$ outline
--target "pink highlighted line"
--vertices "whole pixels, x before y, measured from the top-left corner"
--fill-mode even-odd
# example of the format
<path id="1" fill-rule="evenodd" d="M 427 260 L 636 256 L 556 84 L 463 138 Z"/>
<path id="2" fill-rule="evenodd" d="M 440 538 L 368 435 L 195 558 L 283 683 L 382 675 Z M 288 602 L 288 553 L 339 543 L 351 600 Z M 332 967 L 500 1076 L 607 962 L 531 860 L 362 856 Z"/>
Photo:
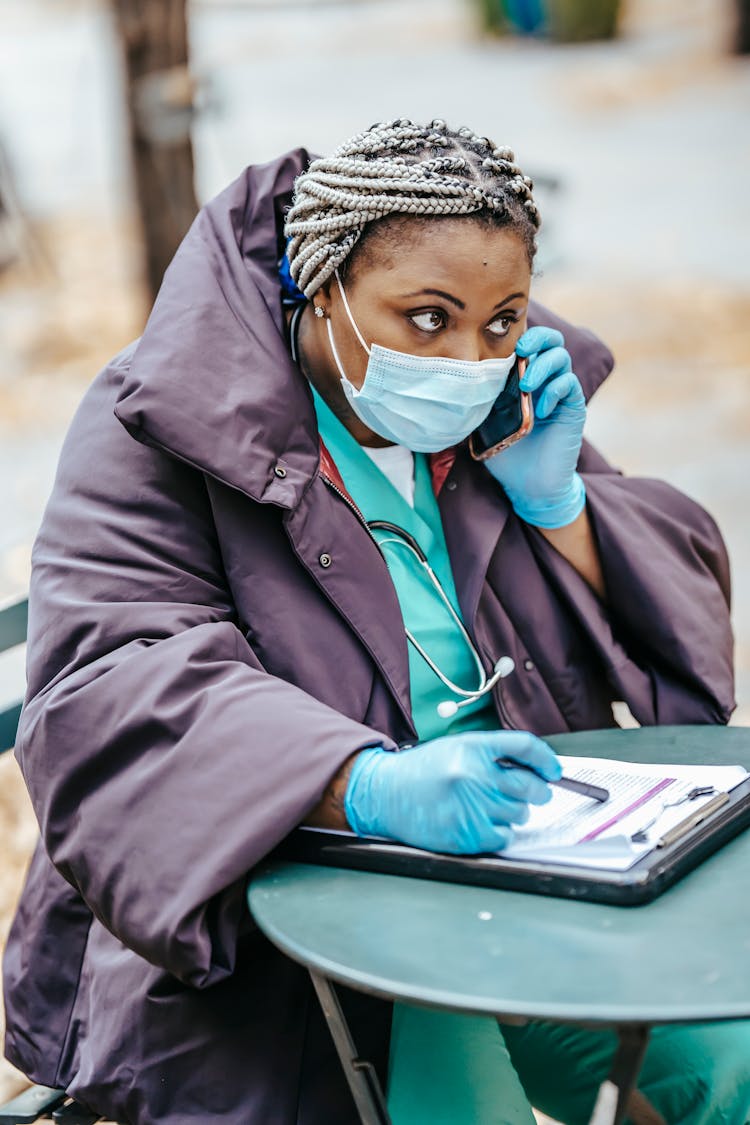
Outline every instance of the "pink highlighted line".
<path id="1" fill-rule="evenodd" d="M 601 825 L 594 829 L 582 838 L 579 843 L 586 842 L 594 839 L 609 828 L 626 817 L 633 811 L 641 806 L 650 800 L 675 781 L 673 778 L 665 778 L 652 788 L 617 814 Z"/>

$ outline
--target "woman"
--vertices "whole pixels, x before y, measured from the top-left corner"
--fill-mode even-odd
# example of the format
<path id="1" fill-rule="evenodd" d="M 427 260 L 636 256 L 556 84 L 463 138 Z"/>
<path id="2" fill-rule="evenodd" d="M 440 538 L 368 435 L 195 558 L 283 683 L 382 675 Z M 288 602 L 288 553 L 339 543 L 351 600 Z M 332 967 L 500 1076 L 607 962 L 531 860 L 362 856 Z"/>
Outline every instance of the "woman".
<path id="1" fill-rule="evenodd" d="M 455 853 L 502 847 L 549 790 L 542 777 L 493 764 L 504 753 L 554 779 L 560 765 L 539 734 L 613 725 L 611 703 L 623 699 L 640 723 L 726 722 L 733 708 L 727 558 L 711 517 L 662 482 L 623 479 L 582 438 L 586 400 L 611 370 L 611 357 L 599 341 L 528 301 L 538 213 L 511 152 L 465 130 L 399 121 L 370 129 L 312 167 L 304 150 L 248 171 L 200 213 L 171 266 L 141 341 L 118 356 L 92 385 L 72 426 L 34 554 L 27 703 L 17 752 L 43 829 L 4 961 L 10 1060 L 37 1081 L 58 1086 L 121 1122 L 343 1125 L 356 1117 L 306 974 L 261 938 L 243 907 L 247 872 L 299 822 L 341 825 Z M 748 1120 L 748 1028 L 741 1024 L 656 1034 L 640 1087 L 669 1121 Z M 533 1102 L 566 1121 L 586 1120 L 613 1047 L 604 1035 L 534 1024 L 503 1029 L 513 1068 L 497 1032 L 497 1096 L 522 1080 Z M 489 411 L 518 354 L 529 359 L 522 385 L 535 401 L 533 432 L 483 464 L 471 459 L 464 440 Z M 350 993 L 345 1004 L 359 1048 L 385 1075 L 391 1019 L 388 1004 Z M 439 578 L 440 590 L 428 583 L 403 533 L 414 536 Z"/>

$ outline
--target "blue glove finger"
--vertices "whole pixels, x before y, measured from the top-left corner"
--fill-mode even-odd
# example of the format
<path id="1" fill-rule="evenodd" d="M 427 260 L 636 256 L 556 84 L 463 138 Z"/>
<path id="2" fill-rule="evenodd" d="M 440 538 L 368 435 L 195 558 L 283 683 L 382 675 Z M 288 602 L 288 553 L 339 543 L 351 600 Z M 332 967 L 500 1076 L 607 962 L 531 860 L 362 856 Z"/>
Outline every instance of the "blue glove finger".
<path id="1" fill-rule="evenodd" d="M 443 849 L 451 854 L 465 854 L 492 853 L 503 850 L 513 842 L 514 832 L 512 828 L 508 826 L 494 825 L 489 821 L 475 832 L 473 846 L 469 853 L 464 847 Z"/>
<path id="2" fill-rule="evenodd" d="M 523 825 L 528 821 L 530 814 L 529 805 L 525 799 L 517 800 L 498 790 L 487 795 L 484 799 L 484 805 L 487 817 L 493 824 L 502 826 L 513 825 Z M 549 788 L 540 778 L 534 778 L 539 784 Z M 508 774 L 512 771 L 504 771 Z"/>
<path id="3" fill-rule="evenodd" d="M 565 401 L 568 406 L 585 408 L 585 400 L 580 383 L 576 375 L 571 371 L 554 378 L 544 389 L 535 407 L 536 418 L 545 419 L 549 417 L 561 402 Z"/>
<path id="4" fill-rule="evenodd" d="M 493 736 L 500 734 L 503 753 L 498 753 L 496 737 L 492 737 L 489 746 L 483 743 L 482 734 L 477 731 L 474 736 L 463 736 L 462 752 L 466 755 L 458 772 L 464 776 L 470 773 L 479 792 L 492 810 L 492 818 L 495 822 L 524 823 L 528 818 L 527 804 L 544 805 L 551 799 L 552 794 L 547 782 L 530 770 L 502 768 L 497 765 L 497 759 L 504 755 L 508 746 L 508 736 L 512 733 L 520 733 L 528 739 L 536 739 L 533 735 L 522 732 L 486 732 Z M 537 740 L 546 752 L 550 748 Z M 517 745 L 517 739 L 512 738 L 513 745 Z"/>
<path id="5" fill-rule="evenodd" d="M 544 801 L 547 787 L 538 774 L 559 777 L 561 767 L 552 749 L 529 732 L 480 732 L 430 740 L 409 751 L 394 754 L 377 746 L 360 751 L 353 763 L 344 799 L 344 810 L 351 829 L 358 835 L 380 835 L 434 851 L 464 854 L 501 848 L 509 842 L 509 824 L 526 822 L 529 797 Z M 535 772 L 498 768 L 496 759 L 505 755 L 528 763 Z"/>
<path id="6" fill-rule="evenodd" d="M 513 829 L 503 825 L 494 826 L 488 831 L 486 837 L 482 839 L 481 848 L 482 852 L 501 852 L 512 844 L 515 836 Z"/>
<path id="7" fill-rule="evenodd" d="M 512 829 L 508 828 L 502 828 L 498 827 L 495 831 L 495 839 L 492 847 L 487 849 L 489 851 L 502 851 L 512 843 L 515 835 Z"/>
<path id="8" fill-rule="evenodd" d="M 537 771 L 537 767 L 526 769 L 498 765 L 498 760 L 515 760 L 520 758 L 520 754 L 507 752 L 507 742 L 503 740 L 503 754 L 492 753 L 484 756 L 484 771 L 481 777 L 482 794 L 498 806 L 504 800 L 525 805 L 529 804 L 542 805 L 548 803 L 552 796 L 552 792 L 546 780 Z"/>
<path id="9" fill-rule="evenodd" d="M 527 357 L 533 354 L 553 347 L 564 346 L 564 336 L 559 330 L 540 325 L 528 329 L 519 339 L 516 345 L 516 354 Z"/>
<path id="10" fill-rule="evenodd" d="M 497 790 L 508 797 L 512 797 L 525 804 L 544 805 L 552 799 L 552 791 L 546 781 L 529 770 L 515 769 L 499 766 L 494 762 Z"/>
<path id="11" fill-rule="evenodd" d="M 554 375 L 564 373 L 572 370 L 572 362 L 569 354 L 564 347 L 554 347 L 535 356 L 529 364 L 519 384 L 522 391 L 534 392 Z"/>
<path id="12" fill-rule="evenodd" d="M 530 766 L 542 777 L 551 780 L 558 780 L 562 775 L 562 766 L 557 756 L 551 747 L 541 739 L 527 731 L 497 731 L 498 732 L 476 732 L 485 739 L 488 751 L 494 758 L 507 757 Z"/>

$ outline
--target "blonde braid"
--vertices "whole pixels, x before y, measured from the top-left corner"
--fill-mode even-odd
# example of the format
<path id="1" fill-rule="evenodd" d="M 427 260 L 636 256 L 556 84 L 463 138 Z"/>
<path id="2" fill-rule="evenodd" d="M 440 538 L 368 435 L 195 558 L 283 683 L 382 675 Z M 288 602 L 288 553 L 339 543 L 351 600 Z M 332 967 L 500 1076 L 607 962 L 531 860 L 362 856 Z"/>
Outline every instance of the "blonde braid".
<path id="1" fill-rule="evenodd" d="M 287 251 L 292 277 L 308 298 L 342 265 L 370 222 L 395 214 L 423 217 L 488 213 L 524 231 L 531 257 L 535 249 L 534 235 L 541 221 L 532 194 L 532 181 L 516 166 L 513 152 L 463 127 L 453 132 L 440 118 L 423 126 L 401 119 L 376 125 L 345 142 L 329 157 L 317 160 L 296 180 L 293 204 L 287 216 L 285 232 L 289 242 Z"/>

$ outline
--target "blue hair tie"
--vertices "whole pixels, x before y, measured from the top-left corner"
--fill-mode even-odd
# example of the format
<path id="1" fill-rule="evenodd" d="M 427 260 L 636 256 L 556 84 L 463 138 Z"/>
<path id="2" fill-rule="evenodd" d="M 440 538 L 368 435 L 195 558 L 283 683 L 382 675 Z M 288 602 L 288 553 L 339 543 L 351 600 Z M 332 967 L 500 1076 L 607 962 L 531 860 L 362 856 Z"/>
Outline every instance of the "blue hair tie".
<path id="1" fill-rule="evenodd" d="M 282 290 L 284 302 L 297 304 L 306 301 L 306 297 L 298 287 L 292 277 L 287 253 L 285 252 L 278 264 L 278 274 Z"/>

